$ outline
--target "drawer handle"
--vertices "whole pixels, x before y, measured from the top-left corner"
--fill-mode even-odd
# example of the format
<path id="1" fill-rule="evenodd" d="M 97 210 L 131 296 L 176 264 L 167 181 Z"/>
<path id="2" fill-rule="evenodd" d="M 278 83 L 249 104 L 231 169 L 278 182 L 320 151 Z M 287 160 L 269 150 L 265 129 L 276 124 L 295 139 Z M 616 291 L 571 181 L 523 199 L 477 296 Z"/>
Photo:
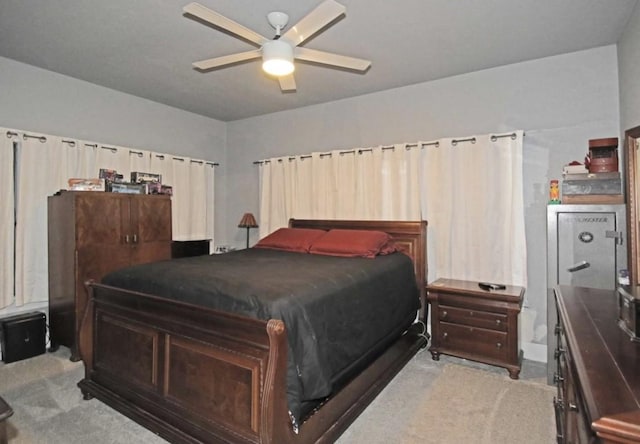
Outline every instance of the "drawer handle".
<path id="1" fill-rule="evenodd" d="M 570 402 L 568 404 L 568 409 L 571 411 L 577 412 L 578 410 L 578 409 L 577 405 Z"/>
<path id="2" fill-rule="evenodd" d="M 553 376 L 553 379 L 554 383 L 563 382 L 565 379 L 560 375 L 556 372 L 555 372 Z"/>
<path id="3" fill-rule="evenodd" d="M 496 346 L 498 349 L 502 348 L 502 343 L 498 342 L 496 345 Z"/>
<path id="4" fill-rule="evenodd" d="M 500 319 L 496 319 L 496 325 L 499 325 L 497 326 L 501 325 L 501 321 Z"/>
<path id="5" fill-rule="evenodd" d="M 444 341 L 445 340 L 446 340 L 448 336 L 448 333 L 446 332 L 444 332 L 442 336 Z"/>
<path id="6" fill-rule="evenodd" d="M 470 311 L 469 314 L 469 316 L 474 316 L 474 312 L 472 311 Z"/>
<path id="7" fill-rule="evenodd" d="M 565 349 L 559 348 L 554 351 L 554 358 L 557 359 L 563 354 L 565 353 Z"/>
<path id="8" fill-rule="evenodd" d="M 442 312 L 442 318 L 446 318 L 448 316 L 448 312 L 446 310 Z"/>

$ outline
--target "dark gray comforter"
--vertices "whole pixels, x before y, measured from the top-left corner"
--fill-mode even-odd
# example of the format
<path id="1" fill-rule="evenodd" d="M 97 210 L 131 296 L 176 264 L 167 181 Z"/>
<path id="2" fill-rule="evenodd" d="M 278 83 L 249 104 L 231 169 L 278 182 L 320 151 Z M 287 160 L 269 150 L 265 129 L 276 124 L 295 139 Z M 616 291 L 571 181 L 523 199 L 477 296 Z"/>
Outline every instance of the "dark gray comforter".
<path id="1" fill-rule="evenodd" d="M 325 398 L 355 373 L 366 366 L 391 340 L 400 336 L 414 320 L 419 306 L 419 295 L 411 259 L 400 252 L 374 259 L 334 257 L 254 248 L 218 255 L 193 257 L 133 266 L 109 274 L 101 281 L 106 284 L 266 320 L 274 318 L 283 320 L 287 330 L 289 345 L 288 398 L 290 410 L 296 419 L 300 419 L 305 403 Z"/>

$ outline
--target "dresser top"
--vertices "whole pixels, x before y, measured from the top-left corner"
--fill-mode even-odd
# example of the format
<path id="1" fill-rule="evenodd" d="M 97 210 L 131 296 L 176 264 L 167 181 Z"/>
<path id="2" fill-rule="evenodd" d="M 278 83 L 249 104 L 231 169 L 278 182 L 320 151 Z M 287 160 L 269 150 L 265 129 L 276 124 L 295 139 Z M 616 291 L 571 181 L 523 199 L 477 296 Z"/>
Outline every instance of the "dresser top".
<path id="1" fill-rule="evenodd" d="M 631 341 L 629 336 L 618 326 L 618 303 L 615 291 L 580 287 L 560 286 L 556 291 L 558 295 L 557 301 L 564 328 L 581 384 L 585 388 L 584 395 L 592 421 L 606 415 L 613 415 L 640 409 L 640 343 Z"/>

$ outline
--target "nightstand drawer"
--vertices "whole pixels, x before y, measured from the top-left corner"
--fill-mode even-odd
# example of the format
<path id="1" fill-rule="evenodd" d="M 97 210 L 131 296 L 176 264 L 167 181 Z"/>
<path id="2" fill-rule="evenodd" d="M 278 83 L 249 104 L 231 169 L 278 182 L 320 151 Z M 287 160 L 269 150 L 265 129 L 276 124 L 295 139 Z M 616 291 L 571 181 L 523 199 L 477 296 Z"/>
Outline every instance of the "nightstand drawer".
<path id="1" fill-rule="evenodd" d="M 503 314 L 464 308 L 459 308 L 445 305 L 441 305 L 439 311 L 439 321 L 444 322 L 474 326 L 494 330 L 507 332 L 507 316 Z"/>
<path id="2" fill-rule="evenodd" d="M 508 358 L 507 333 L 480 328 L 448 323 L 449 322 L 440 322 L 439 342 L 441 349 L 458 351 L 470 355 L 482 356 L 484 358 L 506 361 Z"/>

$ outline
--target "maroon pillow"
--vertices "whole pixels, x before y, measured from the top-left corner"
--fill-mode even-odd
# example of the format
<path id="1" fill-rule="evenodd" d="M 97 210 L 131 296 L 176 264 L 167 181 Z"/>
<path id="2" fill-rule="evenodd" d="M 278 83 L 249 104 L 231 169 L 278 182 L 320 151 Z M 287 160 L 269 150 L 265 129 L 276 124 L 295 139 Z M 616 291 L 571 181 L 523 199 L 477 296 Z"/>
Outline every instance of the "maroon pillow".
<path id="1" fill-rule="evenodd" d="M 309 252 L 313 254 L 318 254 L 351 257 L 362 257 L 371 258 L 381 254 L 389 254 L 398 250 L 391 237 L 387 233 L 379 231 L 363 230 L 351 230 L 333 229 L 314 242 Z"/>
<path id="2" fill-rule="evenodd" d="M 261 239 L 253 248 L 261 248 L 282 250 L 296 252 L 308 253 L 311 246 L 314 241 L 324 235 L 326 231 L 318 229 L 294 228 L 281 228 Z"/>

